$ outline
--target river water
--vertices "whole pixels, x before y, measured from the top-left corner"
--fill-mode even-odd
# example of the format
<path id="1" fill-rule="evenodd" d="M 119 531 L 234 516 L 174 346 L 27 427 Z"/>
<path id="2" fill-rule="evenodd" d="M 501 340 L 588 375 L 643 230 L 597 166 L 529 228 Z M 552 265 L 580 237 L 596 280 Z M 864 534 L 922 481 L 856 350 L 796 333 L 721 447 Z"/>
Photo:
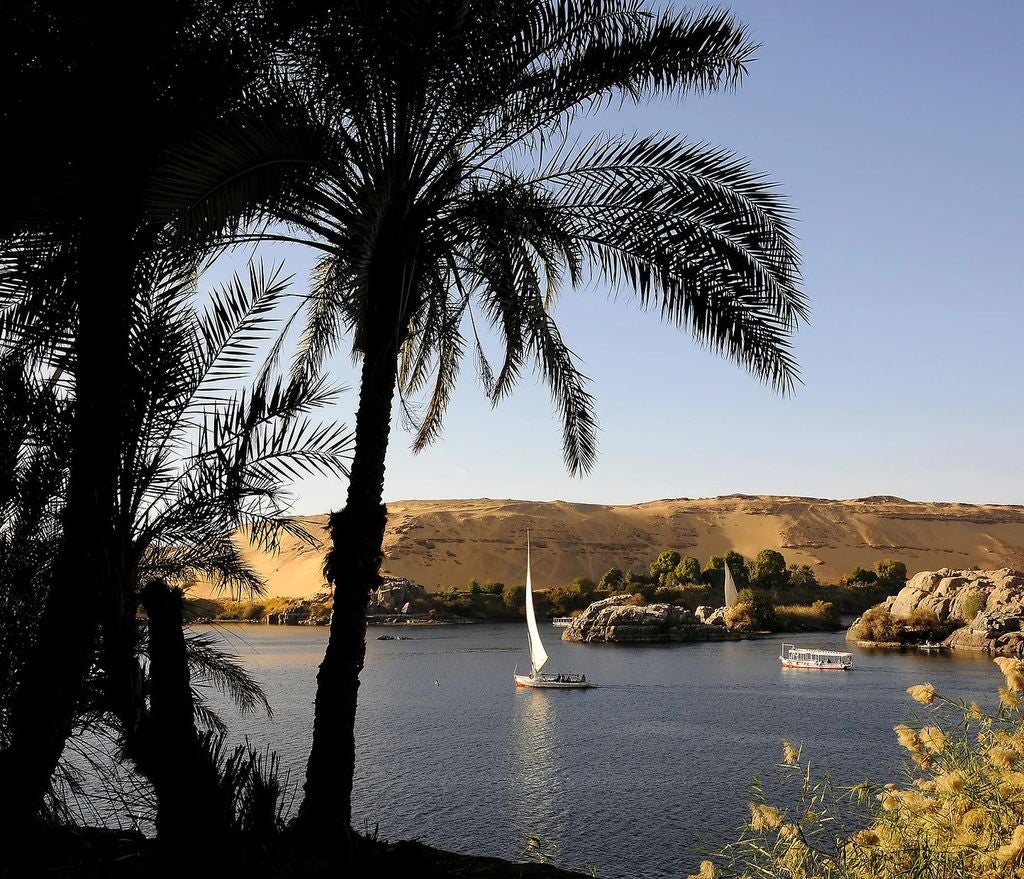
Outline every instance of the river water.
<path id="1" fill-rule="evenodd" d="M 786 799 L 786 784 L 778 767 L 782 737 L 801 744 L 816 767 L 829 767 L 837 784 L 899 780 L 901 753 L 891 729 L 915 713 L 905 687 L 929 681 L 941 692 L 992 706 L 1001 676 L 989 658 L 883 652 L 844 647 L 841 634 L 788 635 L 784 639 L 806 646 L 854 650 L 855 669 L 845 674 L 782 670 L 778 661 L 782 637 L 752 641 L 655 646 L 587 645 L 560 642 L 557 629 L 545 628 L 550 670 L 583 673 L 600 686 L 586 691 L 522 690 L 512 686 L 513 667 L 528 668 L 525 626 L 498 624 L 432 628 L 370 629 L 357 724 L 358 766 L 353 806 L 356 824 L 389 839 L 413 838 L 453 850 L 521 859 L 541 859 L 604 877 L 681 877 L 701 860 L 700 843 L 711 849 L 733 839 L 746 816 L 754 777 L 761 779 L 769 800 Z M 273 718 L 226 716 L 234 736 L 277 749 L 293 783 L 300 785 L 311 734 L 315 674 L 327 638 L 326 628 L 228 626 L 215 628 L 265 688 L 275 713 Z M 400 635 L 408 640 L 376 641 L 379 634 Z"/>

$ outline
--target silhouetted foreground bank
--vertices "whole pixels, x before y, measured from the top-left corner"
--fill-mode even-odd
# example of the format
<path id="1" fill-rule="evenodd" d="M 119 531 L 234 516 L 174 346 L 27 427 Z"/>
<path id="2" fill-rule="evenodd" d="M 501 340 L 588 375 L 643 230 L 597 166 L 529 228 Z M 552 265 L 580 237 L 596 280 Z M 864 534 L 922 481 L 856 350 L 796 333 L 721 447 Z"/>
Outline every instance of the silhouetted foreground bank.
<path id="1" fill-rule="evenodd" d="M 229 867 L 233 874 L 249 877 L 312 877 L 413 876 L 423 879 L 458 877 L 486 879 L 578 879 L 583 875 L 540 863 L 516 863 L 496 858 L 464 855 L 433 848 L 418 842 L 387 843 L 359 837 L 355 855 L 344 859 L 310 854 L 305 849 L 293 854 L 273 857 L 241 853 L 226 866 L 222 860 L 218 868 Z M 76 879 L 129 879 L 178 875 L 187 867 L 198 869 L 204 864 L 210 865 L 207 852 L 193 856 L 186 853 L 184 859 L 170 859 L 155 841 L 135 832 L 94 828 L 62 828 L 45 829 L 19 852 L 9 858 L 0 873 L 6 879 L 17 877 L 68 877 Z"/>

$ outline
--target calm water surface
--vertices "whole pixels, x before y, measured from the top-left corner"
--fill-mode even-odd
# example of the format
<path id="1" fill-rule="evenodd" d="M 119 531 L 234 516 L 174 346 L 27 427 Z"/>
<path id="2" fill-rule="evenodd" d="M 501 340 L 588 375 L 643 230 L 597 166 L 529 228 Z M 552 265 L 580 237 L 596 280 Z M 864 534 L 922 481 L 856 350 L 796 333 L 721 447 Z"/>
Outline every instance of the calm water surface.
<path id="1" fill-rule="evenodd" d="M 550 670 L 582 672 L 601 686 L 587 691 L 521 690 L 512 685 L 513 666 L 528 667 L 525 628 L 517 624 L 370 630 L 357 725 L 358 766 L 353 804 L 356 822 L 388 839 L 413 838 L 458 851 L 517 858 L 543 858 L 575 870 L 595 867 L 601 877 L 680 877 L 701 860 L 695 834 L 711 849 L 733 839 L 746 816 L 752 779 L 760 777 L 769 799 L 784 797 L 778 770 L 781 737 L 800 743 L 815 765 L 830 768 L 838 784 L 898 779 L 901 756 L 890 728 L 914 713 L 904 688 L 930 680 L 941 692 L 992 704 L 1000 675 L 992 662 L 984 657 L 888 653 L 844 648 L 841 634 L 785 636 L 798 644 L 854 650 L 856 668 L 847 674 L 783 671 L 777 659 L 782 637 L 757 641 L 659 646 L 587 645 L 560 642 L 557 629 L 544 629 Z M 326 629 L 235 626 L 216 628 L 264 686 L 275 712 L 272 721 L 262 717 L 231 720 L 233 733 L 278 750 L 293 782 L 301 783 L 311 732 L 315 672 L 326 642 Z M 377 641 L 378 634 L 400 635 L 411 640 Z"/>

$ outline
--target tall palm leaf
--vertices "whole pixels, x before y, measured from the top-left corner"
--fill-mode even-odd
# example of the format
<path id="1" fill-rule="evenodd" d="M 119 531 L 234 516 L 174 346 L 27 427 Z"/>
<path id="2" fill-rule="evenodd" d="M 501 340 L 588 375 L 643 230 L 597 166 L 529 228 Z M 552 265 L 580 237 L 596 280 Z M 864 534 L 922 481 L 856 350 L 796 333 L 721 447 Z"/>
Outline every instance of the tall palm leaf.
<path id="1" fill-rule="evenodd" d="M 596 420 L 588 382 L 552 317 L 551 305 L 559 289 L 595 278 L 633 292 L 639 302 L 784 394 L 798 381 L 790 337 L 807 315 L 787 206 L 770 182 L 728 151 L 675 136 L 574 138 L 573 120 L 614 101 L 703 92 L 738 85 L 756 46 L 726 11 L 659 11 L 643 0 L 533 0 L 518 2 L 396 0 L 371 4 L 345 3 L 291 10 L 293 33 L 280 74 L 267 86 L 267 112 L 237 129 L 247 133 L 245 149 L 234 148 L 230 125 L 208 135 L 204 149 L 170 162 L 163 190 L 186 199 L 185 224 L 238 229 L 267 214 L 287 224 L 284 237 L 309 241 L 322 251 L 299 370 L 317 369 L 348 334 L 362 363 L 355 450 L 345 508 L 331 516 L 332 542 L 325 570 L 335 587 L 335 621 L 318 680 L 314 733 L 298 826 L 316 835 L 348 824 L 354 759 L 354 717 L 365 638 L 364 612 L 369 590 L 378 583 L 386 512 L 381 502 L 394 393 L 429 395 L 413 442 L 417 449 L 437 438 L 463 356 L 472 350 L 491 401 L 501 401 L 531 364 L 548 384 L 564 426 L 563 456 L 571 473 L 586 473 L 596 460 Z M 489 364 L 477 331 L 480 320 L 492 327 L 504 349 L 501 363 Z M 262 182 L 261 201 L 249 198 Z"/>

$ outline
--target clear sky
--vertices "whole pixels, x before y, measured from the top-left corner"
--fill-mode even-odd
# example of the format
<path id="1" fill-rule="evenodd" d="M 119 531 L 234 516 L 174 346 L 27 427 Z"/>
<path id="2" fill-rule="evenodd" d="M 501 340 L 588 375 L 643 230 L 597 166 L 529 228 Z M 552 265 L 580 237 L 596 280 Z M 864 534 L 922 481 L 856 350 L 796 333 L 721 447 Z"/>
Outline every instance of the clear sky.
<path id="1" fill-rule="evenodd" d="M 593 383 L 601 427 L 599 463 L 589 476 L 574 480 L 563 470 L 559 424 L 544 386 L 528 374 L 515 394 L 492 411 L 468 360 L 440 441 L 418 456 L 408 451 L 412 436 L 396 424 L 389 454 L 385 499 L 499 497 L 614 503 L 734 493 L 854 497 L 886 493 L 919 500 L 1024 503 L 1022 367 L 1024 218 L 1024 59 L 1024 2 L 1003 2 L 744 0 L 728 4 L 762 45 L 739 92 L 603 113 L 598 125 L 610 131 L 675 132 L 728 147 L 770 174 L 796 208 L 805 282 L 813 312 L 795 341 L 804 381 L 794 397 L 782 400 L 734 365 L 698 349 L 688 336 L 637 310 L 628 293 L 596 288 L 565 292 L 554 315 Z M 345 484 L 316 480 L 301 484 L 298 512 L 320 512 L 343 505 Z M 312 257 L 301 249 L 271 248 L 302 289 Z M 331 415 L 351 423 L 357 399 L 353 389 Z M 347 349 L 336 360 L 338 379 L 355 386 Z"/>

